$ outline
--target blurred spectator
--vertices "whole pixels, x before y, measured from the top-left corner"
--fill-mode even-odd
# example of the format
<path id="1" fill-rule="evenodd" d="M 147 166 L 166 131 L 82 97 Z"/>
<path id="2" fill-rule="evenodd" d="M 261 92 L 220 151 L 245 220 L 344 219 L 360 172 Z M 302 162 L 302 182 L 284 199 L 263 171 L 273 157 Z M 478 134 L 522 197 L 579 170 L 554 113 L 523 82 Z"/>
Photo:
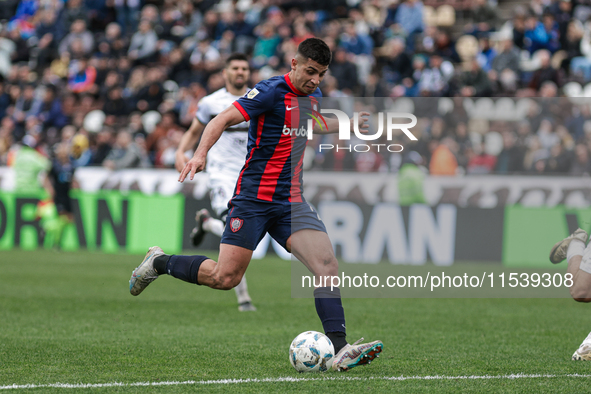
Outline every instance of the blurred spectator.
<path id="1" fill-rule="evenodd" d="M 479 36 L 484 33 L 485 34 L 495 30 L 497 22 L 497 17 L 496 10 L 489 4 L 487 0 L 477 0 L 472 3 L 471 13 L 472 23 L 467 26 L 467 33 Z"/>
<path id="2" fill-rule="evenodd" d="M 355 168 L 356 172 L 364 173 L 365 172 L 372 172 L 385 171 L 386 169 L 382 156 L 378 153 L 372 150 L 355 155 Z"/>
<path id="3" fill-rule="evenodd" d="M 46 87 L 43 98 L 35 101 L 31 110 L 32 114 L 38 118 L 42 123 L 45 130 L 51 127 L 55 127 L 60 129 L 66 125 L 69 119 L 66 117 L 62 110 L 61 100 L 57 96 L 57 88 L 52 85 Z"/>
<path id="4" fill-rule="evenodd" d="M 211 44 L 209 40 L 200 41 L 190 57 L 190 62 L 194 71 L 198 72 L 201 80 L 199 82 L 205 81 L 211 73 L 220 67 L 222 60 L 218 51 Z"/>
<path id="5" fill-rule="evenodd" d="M 154 165 L 157 167 L 174 168 L 175 160 L 175 153 L 178 147 L 183 134 L 183 130 L 179 129 L 174 130 L 170 129 L 165 138 L 159 138 L 157 149 L 154 160 Z"/>
<path id="6" fill-rule="evenodd" d="M 12 41 L 13 45 L 10 51 L 10 56 L 12 64 L 17 64 L 21 62 L 28 62 L 30 59 L 30 51 L 25 39 L 22 37 L 20 29 L 18 27 L 14 27 L 8 34 L 8 38 Z"/>
<path id="7" fill-rule="evenodd" d="M 453 140 L 449 138 L 444 138 L 436 147 L 433 151 L 431 156 L 431 160 L 429 164 L 429 171 L 431 175 L 441 175 L 452 176 L 456 175 L 457 166 L 457 160 L 451 148 L 455 144 Z"/>
<path id="8" fill-rule="evenodd" d="M 176 116 L 174 112 L 170 111 L 163 115 L 161 120 L 156 126 L 152 132 L 148 136 L 146 140 L 146 147 L 147 151 L 151 153 L 155 153 L 158 149 L 158 141 L 164 138 L 171 133 L 175 131 L 183 131 L 181 127 L 176 124 Z"/>
<path id="9" fill-rule="evenodd" d="M 460 58 L 456 50 L 456 45 L 448 32 L 439 30 L 437 30 L 434 38 L 435 38 L 433 50 L 433 54 L 437 54 L 446 60 L 453 62 L 459 62 Z"/>
<path id="10" fill-rule="evenodd" d="M 337 48 L 330 66 L 330 72 L 336 79 L 341 90 L 346 90 L 350 94 L 353 92 L 357 91 L 358 84 L 357 69 L 355 65 L 347 59 L 347 52 L 342 48 Z"/>
<path id="11" fill-rule="evenodd" d="M 65 2 L 65 7 L 61 14 L 60 23 L 61 27 L 66 31 L 70 31 L 73 23 L 77 20 L 87 21 L 87 12 L 86 8 L 83 4 L 82 0 L 69 0 Z"/>
<path id="12" fill-rule="evenodd" d="M 512 32 L 513 42 L 516 47 L 520 49 L 525 49 L 525 14 L 520 14 L 518 13 L 515 17 L 513 21 Z"/>
<path id="13" fill-rule="evenodd" d="M 487 74 L 482 69 L 476 58 L 469 64 L 469 68 L 461 73 L 459 81 L 459 94 L 464 97 L 477 97 L 490 96 L 492 92 L 491 82 Z"/>
<path id="14" fill-rule="evenodd" d="M 418 88 L 421 96 L 446 96 L 448 93 L 448 83 L 454 73 L 453 65 L 449 62 L 444 60 L 438 55 L 435 54 L 430 57 L 429 63 L 429 67 L 425 68 L 418 81 Z"/>
<path id="15" fill-rule="evenodd" d="M 511 132 L 503 132 L 503 149 L 497 157 L 495 172 L 502 174 L 509 174 L 523 171 L 523 162 L 524 152 L 522 147 L 516 145 L 517 141 L 516 136 Z"/>
<path id="16" fill-rule="evenodd" d="M 180 84 L 181 83 L 191 80 L 191 64 L 189 60 L 189 56 L 184 52 L 182 48 L 175 48 L 170 52 L 169 57 L 170 66 L 169 71 L 168 78 Z"/>
<path id="17" fill-rule="evenodd" d="M 412 65 L 411 58 L 405 50 L 405 44 L 403 40 L 399 38 L 393 38 L 386 41 L 384 47 L 381 48 L 380 54 L 382 55 L 381 60 L 383 64 L 381 71 L 384 79 L 391 84 L 400 84 L 404 79 L 411 78 L 413 70 Z"/>
<path id="18" fill-rule="evenodd" d="M 77 134 L 72 138 L 70 152 L 72 164 L 76 167 L 86 166 L 91 164 L 92 160 L 92 153 L 89 147 L 89 143 L 88 139 L 85 135 L 81 134 Z"/>
<path id="19" fill-rule="evenodd" d="M 72 58 L 81 55 L 89 55 L 94 47 L 94 39 L 92 33 L 86 29 L 86 22 L 82 19 L 77 19 L 71 24 L 70 33 L 67 34 L 59 44 L 59 53 L 69 52 Z"/>
<path id="20" fill-rule="evenodd" d="M 407 0 L 398 7 L 395 18 L 395 23 L 399 25 L 402 31 L 407 38 L 407 45 L 411 51 L 414 49 L 414 41 L 418 33 L 420 33 L 424 30 L 423 13 L 423 3 L 419 0 Z"/>
<path id="21" fill-rule="evenodd" d="M 37 59 L 37 69 L 40 70 L 45 69 L 57 55 L 58 44 L 61 42 L 64 32 L 63 27 L 60 23 L 56 23 L 57 17 L 57 13 L 51 9 L 47 9 L 41 12 L 41 20 L 36 29 L 35 35 L 39 39 L 37 46 L 38 50 Z"/>
<path id="22" fill-rule="evenodd" d="M 575 176 L 587 176 L 591 175 L 591 160 L 589 160 L 589 151 L 586 145 L 582 144 L 577 144 L 574 150 L 574 154 L 575 154 L 569 174 Z"/>
<path id="23" fill-rule="evenodd" d="M 265 23 L 254 30 L 257 37 L 254 47 L 253 54 L 253 60 L 257 65 L 261 65 L 264 63 L 275 54 L 276 49 L 280 42 L 280 37 L 275 32 L 273 25 L 270 23 Z"/>
<path id="24" fill-rule="evenodd" d="M 571 159 L 568 153 L 564 149 L 562 143 L 557 143 L 551 147 L 550 152 L 550 156 L 547 160 L 545 166 L 545 172 L 550 173 L 569 173 L 571 166 Z"/>
<path id="25" fill-rule="evenodd" d="M 95 143 L 92 149 L 91 148 L 92 158 L 91 163 L 94 165 L 102 165 L 103 161 L 107 158 L 109 154 L 112 149 L 112 143 L 113 135 L 109 129 L 104 129 L 97 134 Z"/>
<path id="26" fill-rule="evenodd" d="M 535 16 L 530 16 L 526 19 L 524 39 L 525 48 L 532 54 L 541 49 L 545 49 L 552 53 L 556 52 L 560 47 L 558 25 L 555 21 L 553 15 L 546 12 L 543 16 L 542 21 L 539 21 Z"/>
<path id="27" fill-rule="evenodd" d="M 6 91 L 5 92 L 5 88 L 6 84 L 0 79 L 0 121 L 6 114 L 6 112 L 10 104 L 10 97 Z"/>
<path id="28" fill-rule="evenodd" d="M 490 78 L 496 80 L 497 80 L 499 75 L 504 71 L 508 70 L 516 75 L 519 73 L 519 51 L 514 45 L 514 41 L 508 38 L 501 41 L 501 51 L 496 55 L 492 61 L 491 65 L 491 69 L 493 72 L 494 78 Z M 489 72 L 489 76 L 491 75 Z"/>
<path id="29" fill-rule="evenodd" d="M 132 35 L 128 51 L 128 57 L 138 65 L 145 65 L 156 61 L 157 57 L 157 45 L 158 37 L 152 26 L 152 23 L 148 20 L 145 19 L 140 22 L 138 31 Z"/>
<path id="30" fill-rule="evenodd" d="M 398 181 L 399 205 L 403 206 L 407 206 L 418 203 L 421 204 L 426 204 L 423 187 L 425 175 L 421 166 L 423 161 L 422 157 L 415 151 L 411 151 L 404 159 L 403 161 L 397 177 Z"/>
<path id="31" fill-rule="evenodd" d="M 485 72 L 489 72 L 492 68 L 492 64 L 494 60 L 497 55 L 497 51 L 491 47 L 489 37 L 483 36 L 479 39 L 479 43 L 480 49 L 477 55 L 477 59 L 481 67 Z"/>
<path id="32" fill-rule="evenodd" d="M 360 93 L 360 97 L 374 97 L 379 98 L 388 96 L 386 89 L 384 85 L 385 85 L 380 79 L 379 74 L 375 73 L 370 73 L 367 83 L 362 86 Z"/>
<path id="33" fill-rule="evenodd" d="M 119 86 L 115 86 L 107 93 L 107 99 L 105 103 L 103 108 L 105 115 L 110 116 L 121 117 L 129 114 L 130 111 L 126 100 L 123 99 L 122 95 L 123 89 Z"/>
<path id="34" fill-rule="evenodd" d="M 346 23 L 343 34 L 340 37 L 340 44 L 344 50 L 353 55 L 355 55 L 350 57 L 357 67 L 358 78 L 361 83 L 365 83 L 373 65 L 373 57 L 371 56 L 373 49 L 373 42 L 370 36 L 357 32 L 355 25 L 351 23 Z"/>
<path id="35" fill-rule="evenodd" d="M 485 144 L 483 144 L 478 147 L 475 147 L 474 152 L 469 159 L 466 170 L 467 170 L 467 174 L 474 175 L 491 174 L 494 170 L 497 163 L 497 157 L 486 152 Z"/>
<path id="36" fill-rule="evenodd" d="M 545 160 L 550 156 L 548 150 L 543 148 L 537 136 L 529 139 L 526 153 L 524 159 L 524 167 L 526 171 L 531 172 L 536 172 L 536 166 L 542 170 L 543 172 Z"/>
<path id="37" fill-rule="evenodd" d="M 126 39 L 122 35 L 121 26 L 114 22 L 107 25 L 103 36 L 98 41 L 97 50 L 104 56 L 112 58 L 121 58 L 127 53 L 127 46 Z"/>
<path id="38" fill-rule="evenodd" d="M 148 70 L 146 74 L 147 84 L 139 90 L 135 98 L 137 102 L 137 109 L 143 112 L 154 110 L 157 110 L 159 105 L 162 103 L 164 96 L 164 89 L 161 81 L 162 79 L 161 71 L 155 67 Z"/>
<path id="39" fill-rule="evenodd" d="M 70 90 L 74 93 L 80 93 L 89 91 L 94 88 L 96 88 L 95 82 L 96 78 L 96 69 L 88 64 L 87 58 L 81 58 L 71 66 L 70 70 L 70 74 L 68 82 L 68 86 Z"/>
<path id="40" fill-rule="evenodd" d="M 544 118 L 541 122 L 539 128 L 536 133 L 539 139 L 541 145 L 544 149 L 549 150 L 553 146 L 559 143 L 560 141 L 559 137 L 554 133 L 552 121 L 548 118 Z"/>
<path id="41" fill-rule="evenodd" d="M 109 153 L 103 163 L 103 166 L 112 170 L 117 170 L 129 168 L 139 168 L 147 166 L 147 158 L 145 154 L 137 144 L 133 140 L 131 133 L 126 130 L 121 130 L 117 135 L 115 143 L 112 150 Z"/>
<path id="42" fill-rule="evenodd" d="M 24 126 L 26 118 L 33 115 L 33 105 L 35 97 L 35 88 L 33 84 L 29 83 L 23 87 L 22 95 L 15 101 L 14 110 L 12 115 L 15 122 L 16 128 L 20 133 L 24 134 Z M 22 135 L 20 137 L 15 139 L 19 140 Z"/>
<path id="43" fill-rule="evenodd" d="M 116 18 L 117 22 L 121 28 L 123 33 L 131 32 L 136 30 L 139 18 L 140 8 L 140 0 L 114 0 L 114 2 L 116 13 Z"/>

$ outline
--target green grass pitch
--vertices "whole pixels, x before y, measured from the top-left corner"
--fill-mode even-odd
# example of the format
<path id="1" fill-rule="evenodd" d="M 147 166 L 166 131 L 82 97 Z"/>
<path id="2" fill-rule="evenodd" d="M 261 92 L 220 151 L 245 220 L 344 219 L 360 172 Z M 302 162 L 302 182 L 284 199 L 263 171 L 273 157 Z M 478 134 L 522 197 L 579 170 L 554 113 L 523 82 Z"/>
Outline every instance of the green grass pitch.
<path id="1" fill-rule="evenodd" d="M 217 291 L 188 284 L 166 276 L 157 280 L 140 297 L 132 297 L 128 290 L 128 277 L 144 256 L 49 252 L 1 251 L 0 256 L 0 393 L 21 392 L 142 392 L 161 393 L 194 391 L 213 392 L 451 392 L 583 392 L 589 389 L 588 378 L 571 375 L 590 375 L 591 363 L 570 361 L 570 356 L 591 329 L 591 306 L 564 299 L 344 299 L 349 341 L 364 337 L 368 340 L 381 339 L 385 345 L 383 356 L 369 366 L 356 368 L 346 373 L 298 374 L 288 362 L 288 346 L 295 336 L 305 330 L 322 330 L 311 299 L 292 299 L 290 295 L 290 264 L 273 258 L 252 262 L 247 273 L 249 289 L 259 311 L 252 313 L 238 313 L 234 292 Z M 493 377 L 485 379 L 462 379 L 462 375 Z M 224 379 L 251 379 L 247 381 L 228 383 Z M 70 384 L 73 388 L 50 386 L 57 383 Z M 519 378 L 503 377 L 512 374 L 532 375 Z M 106 384 L 91 389 L 82 384 Z M 158 383 L 148 388 L 137 383 Z M 389 380 L 405 376 L 417 379 Z"/>

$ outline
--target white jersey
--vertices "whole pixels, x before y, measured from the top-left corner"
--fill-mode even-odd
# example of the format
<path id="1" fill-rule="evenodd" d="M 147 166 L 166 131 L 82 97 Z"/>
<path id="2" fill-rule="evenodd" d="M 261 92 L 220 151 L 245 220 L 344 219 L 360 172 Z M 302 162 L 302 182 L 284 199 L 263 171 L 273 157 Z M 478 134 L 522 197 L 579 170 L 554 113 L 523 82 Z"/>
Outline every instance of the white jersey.
<path id="1" fill-rule="evenodd" d="M 230 127 L 224 131 L 217 142 L 213 145 L 208 153 L 207 158 L 206 172 L 212 177 L 216 178 L 220 177 L 233 179 L 234 184 L 243 166 L 246 159 L 247 152 L 248 132 L 249 122 L 246 121 Z M 224 87 L 200 100 L 196 114 L 198 121 L 205 125 L 212 119 L 228 107 L 241 96 L 236 96 L 228 92 Z"/>

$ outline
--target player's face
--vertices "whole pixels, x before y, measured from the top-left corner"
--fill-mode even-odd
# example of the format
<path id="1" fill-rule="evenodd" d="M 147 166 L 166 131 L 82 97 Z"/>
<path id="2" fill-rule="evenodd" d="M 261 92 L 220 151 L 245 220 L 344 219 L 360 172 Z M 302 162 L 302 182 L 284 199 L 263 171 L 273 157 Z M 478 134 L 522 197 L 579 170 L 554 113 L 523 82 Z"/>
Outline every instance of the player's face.
<path id="1" fill-rule="evenodd" d="M 242 89 L 245 85 L 250 77 L 250 72 L 249 65 L 247 61 L 239 60 L 232 60 L 225 70 L 225 76 L 228 83 L 232 85 L 236 89 Z"/>
<path id="2" fill-rule="evenodd" d="M 297 89 L 307 94 L 312 94 L 317 89 L 324 77 L 328 69 L 328 66 L 321 65 L 313 60 L 308 58 L 306 61 L 298 57 L 292 60 L 292 82 Z"/>

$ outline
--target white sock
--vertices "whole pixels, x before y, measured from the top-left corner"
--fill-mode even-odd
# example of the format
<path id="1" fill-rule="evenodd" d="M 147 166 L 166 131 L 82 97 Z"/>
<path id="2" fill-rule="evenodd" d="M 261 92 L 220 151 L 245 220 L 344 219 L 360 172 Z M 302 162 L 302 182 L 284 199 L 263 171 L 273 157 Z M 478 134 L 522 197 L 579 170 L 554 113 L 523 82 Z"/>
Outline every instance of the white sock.
<path id="1" fill-rule="evenodd" d="M 210 232 L 220 237 L 222 236 L 224 229 L 225 225 L 224 224 L 221 220 L 213 218 L 209 218 L 208 220 L 204 221 L 203 225 L 203 229 L 208 232 Z"/>
<path id="2" fill-rule="evenodd" d="M 245 276 L 243 276 L 241 282 L 234 288 L 238 299 L 238 303 L 241 304 L 247 302 L 251 302 L 251 299 L 248 293 L 247 284 Z"/>
<path id="3" fill-rule="evenodd" d="M 585 246 L 584 242 L 578 239 L 573 239 L 570 243 L 567 249 L 567 263 L 572 257 L 577 256 L 583 256 L 584 250 L 585 250 Z"/>

